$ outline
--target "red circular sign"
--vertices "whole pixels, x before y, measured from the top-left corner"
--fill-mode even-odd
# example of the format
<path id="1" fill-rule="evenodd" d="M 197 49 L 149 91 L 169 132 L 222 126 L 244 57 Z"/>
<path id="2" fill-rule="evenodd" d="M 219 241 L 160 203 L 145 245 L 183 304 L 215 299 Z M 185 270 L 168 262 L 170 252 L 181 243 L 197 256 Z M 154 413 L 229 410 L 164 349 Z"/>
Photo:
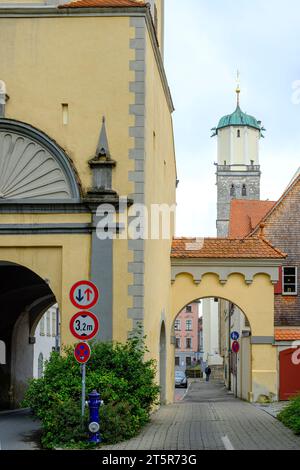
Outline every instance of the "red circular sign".
<path id="1" fill-rule="evenodd" d="M 96 305 L 99 299 L 99 293 L 98 289 L 95 284 L 89 281 L 79 281 L 71 287 L 70 296 L 70 300 L 75 307 L 80 309 L 87 310 L 91 308 Z"/>
<path id="2" fill-rule="evenodd" d="M 93 313 L 85 311 L 81 311 L 72 317 L 70 324 L 70 329 L 73 336 L 80 340 L 86 341 L 90 340 L 96 336 L 99 330 L 99 322 L 97 317 Z"/>
<path id="3" fill-rule="evenodd" d="M 240 345 L 238 341 L 234 341 L 232 344 L 232 350 L 234 353 L 238 353 L 240 349 Z"/>
<path id="4" fill-rule="evenodd" d="M 82 342 L 78 344 L 77 344 L 74 351 L 74 355 L 76 359 L 80 364 L 84 364 L 88 362 L 90 358 L 91 354 L 91 350 L 89 345 L 86 343 Z"/>

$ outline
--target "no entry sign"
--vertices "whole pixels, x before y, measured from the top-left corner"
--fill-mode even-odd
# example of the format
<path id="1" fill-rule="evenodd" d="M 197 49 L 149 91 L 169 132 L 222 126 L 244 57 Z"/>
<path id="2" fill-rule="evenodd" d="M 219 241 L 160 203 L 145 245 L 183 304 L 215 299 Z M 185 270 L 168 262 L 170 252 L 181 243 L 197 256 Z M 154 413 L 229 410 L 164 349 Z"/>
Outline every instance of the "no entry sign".
<path id="1" fill-rule="evenodd" d="M 89 310 L 91 308 L 96 305 L 99 299 L 99 292 L 95 284 L 89 281 L 79 281 L 71 287 L 70 295 L 70 299 L 72 303 L 76 308 L 85 310 L 85 309 Z"/>
<path id="2" fill-rule="evenodd" d="M 86 311 L 81 311 L 72 317 L 70 324 L 70 329 L 74 337 L 78 339 L 83 341 L 87 341 L 93 339 L 97 334 L 99 330 L 99 322 L 97 318 L 93 313 Z"/>
<path id="3" fill-rule="evenodd" d="M 88 362 L 90 358 L 91 354 L 91 350 L 89 345 L 86 343 L 82 342 L 78 344 L 77 344 L 74 351 L 74 355 L 76 359 L 80 364 L 84 364 Z"/>
<path id="4" fill-rule="evenodd" d="M 240 345 L 238 341 L 234 341 L 232 344 L 232 350 L 234 353 L 238 353 L 240 349 Z"/>

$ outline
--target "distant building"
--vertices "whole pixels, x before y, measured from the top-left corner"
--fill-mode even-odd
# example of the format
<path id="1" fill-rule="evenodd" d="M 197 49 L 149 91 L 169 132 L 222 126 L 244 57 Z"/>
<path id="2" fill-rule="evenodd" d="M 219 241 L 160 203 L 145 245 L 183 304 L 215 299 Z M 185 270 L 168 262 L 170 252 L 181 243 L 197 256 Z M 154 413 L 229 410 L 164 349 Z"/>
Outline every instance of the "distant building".
<path id="1" fill-rule="evenodd" d="M 42 378 L 44 371 L 44 367 L 45 361 L 49 360 L 51 354 L 59 345 L 59 341 L 57 319 L 58 321 L 57 304 L 48 310 L 43 316 L 38 324 L 35 335 L 34 354 L 34 366 L 33 368 L 34 378 Z"/>
<path id="2" fill-rule="evenodd" d="M 223 365 L 223 359 L 220 355 L 219 344 L 219 324 L 218 299 L 204 299 L 202 303 L 203 309 L 203 360 L 207 365 L 212 366 L 218 366 Z"/>
<path id="3" fill-rule="evenodd" d="M 274 346 L 277 350 L 279 377 L 279 396 L 281 400 L 286 400 L 300 392 L 300 374 L 299 353 L 297 349 L 300 343 L 300 300 L 299 293 L 300 271 L 300 223 L 299 219 L 300 203 L 300 171 L 298 171 L 282 196 L 277 202 L 255 201 L 249 201 L 246 205 L 245 201 L 233 201 L 231 206 L 230 232 L 238 238 L 262 236 L 288 256 L 283 262 L 283 266 L 279 268 L 279 281 L 275 287 L 275 337 Z M 251 224 L 245 224 L 250 220 Z"/>
<path id="4" fill-rule="evenodd" d="M 200 302 L 195 302 L 187 306 L 178 316 L 175 322 L 175 339 L 176 343 L 175 350 L 175 368 L 184 370 L 187 368 L 197 364 L 200 359 L 199 344 L 199 306 Z"/>
<path id="5" fill-rule="evenodd" d="M 237 104 L 234 112 L 221 118 L 217 127 L 213 129 L 213 136 L 217 136 L 218 144 L 218 161 L 216 165 L 217 185 L 217 236 L 221 238 L 228 238 L 230 230 L 231 203 L 236 199 L 243 200 L 245 204 L 250 203 L 259 204 L 261 175 L 259 148 L 259 142 L 265 130 L 261 122 L 254 117 L 243 112 L 240 106 L 240 86 L 238 85 L 236 90 L 237 98 Z M 218 303 L 219 331 L 219 350 L 224 362 L 224 378 L 227 387 L 233 391 L 240 397 L 248 400 L 251 387 L 249 380 L 250 360 L 250 350 L 249 329 L 243 312 L 226 300 L 220 299 Z M 230 334 L 234 331 L 240 334 L 241 355 L 231 354 L 231 343 Z M 257 218 L 243 221 L 246 225 L 257 222 Z M 241 219 L 236 221 L 240 229 L 243 227 Z"/>

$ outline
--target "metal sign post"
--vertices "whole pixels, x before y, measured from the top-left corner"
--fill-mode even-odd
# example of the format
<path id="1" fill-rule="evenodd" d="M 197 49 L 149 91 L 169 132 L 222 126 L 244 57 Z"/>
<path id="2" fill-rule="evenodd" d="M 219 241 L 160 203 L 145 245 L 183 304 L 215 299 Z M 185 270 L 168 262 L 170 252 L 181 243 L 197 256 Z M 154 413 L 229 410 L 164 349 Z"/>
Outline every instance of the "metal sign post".
<path id="1" fill-rule="evenodd" d="M 84 428 L 84 420 L 86 401 L 86 364 L 90 358 L 91 354 L 91 349 L 87 342 L 92 339 L 98 334 L 99 328 L 99 322 L 97 317 L 92 312 L 86 311 L 88 310 L 96 305 L 99 299 L 99 292 L 96 286 L 89 281 L 80 281 L 73 285 L 70 292 L 70 300 L 74 307 L 82 309 L 70 319 L 70 331 L 74 337 L 82 341 L 75 348 L 74 355 L 78 363 L 81 364 L 82 383 L 81 406 L 81 424 Z"/>
<path id="2" fill-rule="evenodd" d="M 84 421 L 85 408 L 85 404 L 86 398 L 85 400 L 86 394 L 86 365 L 85 363 L 81 365 L 82 373 L 82 399 L 81 412 L 81 416 L 82 426 Z"/>

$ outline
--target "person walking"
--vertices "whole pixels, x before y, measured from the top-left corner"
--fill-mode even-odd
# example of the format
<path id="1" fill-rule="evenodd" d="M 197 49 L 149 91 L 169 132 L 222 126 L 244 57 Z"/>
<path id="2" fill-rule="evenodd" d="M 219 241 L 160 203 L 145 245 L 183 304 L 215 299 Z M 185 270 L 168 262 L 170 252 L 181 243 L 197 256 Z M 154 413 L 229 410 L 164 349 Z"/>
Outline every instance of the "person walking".
<path id="1" fill-rule="evenodd" d="M 211 369 L 208 365 L 205 370 L 206 378 L 206 382 L 209 382 L 211 373 L 212 373 Z"/>

